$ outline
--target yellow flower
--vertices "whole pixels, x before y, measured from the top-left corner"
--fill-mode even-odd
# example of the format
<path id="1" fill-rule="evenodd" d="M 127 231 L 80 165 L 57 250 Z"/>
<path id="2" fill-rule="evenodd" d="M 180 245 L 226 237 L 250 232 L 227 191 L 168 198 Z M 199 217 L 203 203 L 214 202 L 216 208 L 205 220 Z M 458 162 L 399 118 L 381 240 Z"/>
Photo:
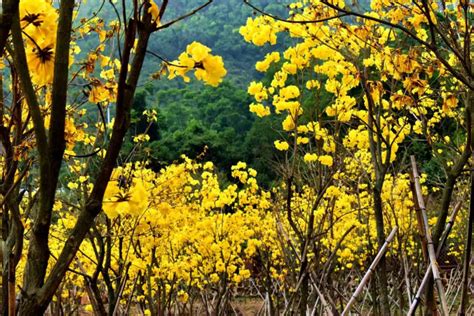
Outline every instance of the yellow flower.
<path id="1" fill-rule="evenodd" d="M 58 15 L 55 9 L 50 2 L 43 0 L 22 0 L 19 5 L 20 21 L 22 29 L 29 36 L 24 36 L 29 45 L 33 40 L 36 41 L 47 38 L 53 39 L 53 42 L 56 35 L 57 19 Z"/>
<path id="2" fill-rule="evenodd" d="M 291 99 L 296 98 L 300 95 L 300 91 L 298 87 L 294 85 L 290 85 L 283 88 L 280 91 L 280 96 L 285 99 Z"/>
<path id="3" fill-rule="evenodd" d="M 458 103 L 456 96 L 452 95 L 453 94 L 447 95 L 443 93 L 442 95 L 443 99 L 443 104 L 442 108 L 443 112 L 449 112 L 455 108 L 457 108 L 456 107 Z"/>
<path id="4" fill-rule="evenodd" d="M 93 308 L 91 304 L 87 304 L 84 308 L 85 311 L 88 312 L 93 312 Z"/>
<path id="5" fill-rule="evenodd" d="M 80 176 L 79 178 L 79 182 L 82 183 L 86 182 L 88 180 L 89 176 Z"/>
<path id="6" fill-rule="evenodd" d="M 79 186 L 77 183 L 73 182 L 69 182 L 67 185 L 69 189 L 74 190 L 78 188 Z"/>
<path id="7" fill-rule="evenodd" d="M 210 280 L 212 283 L 216 283 L 219 282 L 220 278 L 219 278 L 218 274 L 214 273 L 210 275 Z"/>
<path id="8" fill-rule="evenodd" d="M 280 60 L 280 56 L 279 52 L 273 52 L 266 55 L 264 60 L 256 63 L 256 70 L 260 71 L 261 72 L 266 72 L 269 68 L 271 64 L 272 63 L 277 62 Z"/>
<path id="9" fill-rule="evenodd" d="M 201 62 L 208 56 L 211 51 L 211 49 L 202 44 L 198 42 L 195 41 L 193 42 L 187 46 L 186 51 L 193 59 L 196 62 Z"/>
<path id="10" fill-rule="evenodd" d="M 327 155 L 324 155 L 319 157 L 319 162 L 320 160 L 321 164 L 328 166 L 332 166 L 333 164 L 333 158 L 331 156 Z"/>
<path id="11" fill-rule="evenodd" d="M 313 162 L 318 160 L 318 155 L 316 154 L 306 153 L 304 156 L 304 161 L 307 162 Z"/>
<path id="12" fill-rule="evenodd" d="M 250 84 L 247 91 L 250 95 L 254 96 L 255 99 L 259 102 L 260 102 L 268 98 L 268 95 L 266 90 L 264 87 L 262 82 L 256 82 L 254 81 L 250 83 Z"/>
<path id="13" fill-rule="evenodd" d="M 62 209 L 62 202 L 58 200 L 54 202 L 53 209 L 54 211 L 58 211 Z"/>
<path id="14" fill-rule="evenodd" d="M 156 3 L 152 0 L 149 0 L 150 8 L 149 6 L 148 13 L 150 13 L 151 14 L 153 22 L 157 25 L 161 24 L 160 23 L 159 14 L 160 10 Z"/>
<path id="15" fill-rule="evenodd" d="M 285 119 L 282 123 L 282 126 L 285 131 L 290 131 L 294 129 L 295 127 L 295 121 L 291 115 L 287 115 Z"/>
<path id="16" fill-rule="evenodd" d="M 89 93 L 89 102 L 94 103 L 106 102 L 107 103 L 111 101 L 115 98 L 115 94 L 117 89 L 115 83 L 113 83 L 107 82 L 106 84 L 102 84 L 100 81 L 96 80 L 96 81 L 91 82 L 92 89 Z"/>
<path id="17" fill-rule="evenodd" d="M 150 140 L 150 136 L 147 134 L 140 134 L 136 136 L 134 136 L 133 141 L 133 142 L 138 143 L 148 142 Z"/>
<path id="18" fill-rule="evenodd" d="M 110 93 L 106 88 L 105 86 L 100 83 L 91 83 L 92 87 L 92 88 L 89 94 L 89 102 L 93 103 L 97 103 L 104 102 L 110 100 Z"/>
<path id="19" fill-rule="evenodd" d="M 208 55 L 202 62 L 202 69 L 198 65 L 195 74 L 196 78 L 203 81 L 208 84 L 215 87 L 217 86 L 222 82 L 223 78 L 227 73 L 226 69 L 224 68 L 224 64 L 223 60 L 221 56 L 216 56 Z"/>
<path id="20" fill-rule="evenodd" d="M 242 276 L 238 275 L 239 274 L 235 274 L 232 279 L 234 281 L 232 282 L 239 283 L 242 281 Z"/>
<path id="21" fill-rule="evenodd" d="M 178 299 L 181 303 L 185 303 L 187 302 L 189 298 L 189 294 L 186 292 L 182 290 L 181 289 L 178 293 Z"/>
<path id="22" fill-rule="evenodd" d="M 268 106 L 264 106 L 264 105 L 260 103 L 254 104 L 256 103 L 252 103 L 249 107 L 250 111 L 251 112 L 256 114 L 257 116 L 262 117 L 267 116 L 271 114 L 270 109 Z"/>
<path id="23" fill-rule="evenodd" d="M 282 141 L 276 140 L 274 143 L 276 149 L 280 150 L 281 151 L 285 151 L 289 149 L 289 145 L 286 141 Z"/>
<path id="24" fill-rule="evenodd" d="M 211 55 L 211 49 L 202 44 L 197 42 L 193 42 L 187 46 L 186 51 L 180 54 L 177 61 L 174 61 L 168 68 L 169 74 L 168 78 L 172 79 L 178 76 L 182 77 L 185 82 L 189 82 L 190 78 L 186 75 L 190 70 L 195 69 L 195 77 L 200 80 L 212 86 L 218 86 L 222 81 L 223 77 L 227 74 L 222 57 Z"/>
<path id="25" fill-rule="evenodd" d="M 52 83 L 53 78 L 54 64 L 54 50 L 55 46 L 53 41 L 49 40 L 41 40 L 43 41 L 38 41 L 33 44 L 29 44 L 27 50 L 26 55 L 29 69 L 31 73 L 31 78 L 33 83 L 41 86 L 46 85 Z"/>

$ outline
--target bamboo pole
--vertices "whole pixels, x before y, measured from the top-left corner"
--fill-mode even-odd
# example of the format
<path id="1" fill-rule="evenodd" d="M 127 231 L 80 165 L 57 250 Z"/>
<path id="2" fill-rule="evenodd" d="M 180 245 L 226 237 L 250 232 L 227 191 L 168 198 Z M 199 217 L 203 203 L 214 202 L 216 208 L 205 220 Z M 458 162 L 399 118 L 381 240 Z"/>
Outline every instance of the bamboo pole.
<path id="1" fill-rule="evenodd" d="M 440 239 L 440 244 L 438 245 L 437 252 L 437 256 L 439 256 L 444 245 L 454 224 L 455 219 L 462 204 L 460 200 L 455 206 L 452 214 L 449 220 L 446 225 L 445 229 Z"/>
<path id="2" fill-rule="evenodd" d="M 427 269 L 417 292 L 414 298 L 407 315 L 410 316 L 414 315 L 419 304 L 421 300 L 421 297 L 425 287 L 427 284 L 432 272 L 431 267 L 431 263 Z M 437 248 L 436 256 L 439 257 L 441 251 L 444 246 L 448 236 L 454 224 L 455 219 L 459 210 L 460 210 L 461 202 L 458 202 L 455 207 L 451 216 L 441 237 L 440 242 Z"/>
<path id="3" fill-rule="evenodd" d="M 421 212 L 423 220 L 424 232 L 427 241 L 429 260 L 430 258 L 430 264 L 434 280 L 436 284 L 441 305 L 442 314 L 446 316 L 449 315 L 447 302 L 443 284 L 441 279 L 435 252 L 434 245 L 429 227 L 427 216 L 420 183 L 419 179 L 420 179 L 417 168 L 416 163 L 415 156 L 410 157 L 411 160 L 413 176 L 415 183 L 416 196 Z"/>
<path id="4" fill-rule="evenodd" d="M 423 221 L 421 212 L 420 207 L 418 204 L 418 201 L 415 197 L 413 202 L 414 202 L 416 216 L 419 234 L 421 241 L 422 250 L 423 258 L 426 262 L 429 262 L 427 246 L 427 241 L 424 232 L 423 225 Z M 415 182 L 415 181 L 412 174 L 411 176 L 410 174 L 410 185 L 413 196 L 414 198 L 416 195 Z"/>
<path id="5" fill-rule="evenodd" d="M 360 294 L 363 290 L 364 287 L 370 278 L 376 267 L 379 262 L 387 250 L 389 245 L 392 241 L 399 227 L 395 226 L 390 233 L 382 247 L 380 249 L 368 270 L 359 284 L 354 293 L 347 304 L 341 315 L 342 316 L 348 315 L 351 307 L 356 300 L 356 299 Z"/>

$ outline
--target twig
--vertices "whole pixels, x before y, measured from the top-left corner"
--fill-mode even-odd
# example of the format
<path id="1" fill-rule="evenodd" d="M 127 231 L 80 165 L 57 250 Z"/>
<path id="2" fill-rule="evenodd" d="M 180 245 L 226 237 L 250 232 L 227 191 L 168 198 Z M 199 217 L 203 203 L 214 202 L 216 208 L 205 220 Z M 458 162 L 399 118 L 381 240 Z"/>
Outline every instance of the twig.
<path id="1" fill-rule="evenodd" d="M 468 308 L 469 300 L 468 289 L 471 278 L 470 273 L 471 256 L 472 248 L 472 237 L 474 217 L 474 173 L 471 171 L 470 187 L 470 200 L 467 233 L 465 248 L 463 272 L 462 283 L 461 306 L 460 305 L 459 315 L 462 316 L 466 315 L 466 309 Z M 467 95 L 471 94 L 472 96 L 472 92 Z"/>

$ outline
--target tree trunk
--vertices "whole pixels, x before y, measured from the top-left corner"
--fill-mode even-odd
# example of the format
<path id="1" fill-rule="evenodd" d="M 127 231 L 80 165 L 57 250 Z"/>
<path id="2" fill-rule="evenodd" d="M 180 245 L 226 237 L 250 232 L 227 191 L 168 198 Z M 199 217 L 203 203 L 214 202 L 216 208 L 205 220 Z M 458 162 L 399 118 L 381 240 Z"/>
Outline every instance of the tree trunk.
<path id="1" fill-rule="evenodd" d="M 0 295 L 0 315 L 5 316 L 7 315 L 8 297 L 8 270 L 6 269 L 7 265 L 8 258 L 8 254 L 5 250 L 5 241 L 8 236 L 8 221 L 6 205 L 3 210 L 2 217 L 2 237 L 0 240 L 0 258 L 2 266 L 2 289 Z"/>
<path id="2" fill-rule="evenodd" d="M 469 305 L 469 299 L 468 295 L 469 285 L 471 278 L 470 273 L 470 269 L 472 246 L 473 220 L 474 222 L 474 172 L 471 168 L 471 176 L 470 199 L 469 216 L 468 223 L 464 258 L 463 273 L 462 288 L 461 305 L 459 313 L 460 316 L 464 316 L 468 305 Z M 469 90 L 466 94 L 467 94 L 466 101 L 466 106 L 470 108 L 471 120 L 470 132 L 472 136 L 474 133 L 474 119 L 471 117 L 474 116 L 474 111 L 471 109 L 474 105 L 474 92 Z M 472 151 L 474 148 L 474 141 L 471 135 L 471 157 L 473 156 Z"/>
<path id="3" fill-rule="evenodd" d="M 474 219 L 474 172 L 471 171 L 471 180 L 470 197 L 469 218 L 468 222 L 466 244 L 465 249 L 463 271 L 462 294 L 461 301 L 461 305 L 459 315 L 461 316 L 465 316 L 466 309 L 469 304 L 469 299 L 468 295 L 470 276 L 470 267 L 472 247 L 473 217 Z"/>

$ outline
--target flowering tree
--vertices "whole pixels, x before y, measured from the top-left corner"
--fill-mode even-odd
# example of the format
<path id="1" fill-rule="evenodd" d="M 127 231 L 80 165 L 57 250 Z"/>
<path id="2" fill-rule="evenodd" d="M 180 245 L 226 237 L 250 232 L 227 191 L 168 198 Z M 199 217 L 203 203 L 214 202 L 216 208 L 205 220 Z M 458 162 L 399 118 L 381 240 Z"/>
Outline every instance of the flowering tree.
<path id="1" fill-rule="evenodd" d="M 276 149 L 289 152 L 287 156 L 293 161 L 303 154 L 303 160 L 310 164 L 332 165 L 333 161 L 342 160 L 346 166 L 341 168 L 346 178 L 350 173 L 344 169 L 357 170 L 353 175 L 365 185 L 372 197 L 367 206 L 373 209 L 373 213 L 366 216 L 374 217 L 378 247 L 382 247 L 385 241 L 387 223 L 401 225 L 401 221 L 412 221 L 397 211 L 392 218 L 389 211 L 393 204 L 384 200 L 384 187 L 394 179 L 408 178 L 406 174 L 396 171 L 403 167 L 403 149 L 408 146 L 408 141 L 422 135 L 442 164 L 447 180 L 443 192 L 433 237 L 437 244 L 444 229 L 455 184 L 471 154 L 472 104 L 472 73 L 469 65 L 471 45 L 468 34 L 472 31 L 469 21 L 472 7 L 464 1 L 439 3 L 429 1 L 397 2 L 371 1 L 368 13 L 356 3 L 349 5 L 344 1 L 304 1 L 291 3 L 287 17 L 274 15 L 259 8 L 258 3 L 244 0 L 260 15 L 247 21 L 241 32 L 245 40 L 259 46 L 276 44 L 278 33 L 287 33 L 297 42 L 281 54 L 277 52 L 267 54 L 264 60 L 256 64 L 256 69 L 263 72 L 271 71 L 274 79 L 266 84 L 254 81 L 249 87 L 249 92 L 256 100 L 249 109 L 259 116 L 271 115 L 273 106 L 275 114 L 285 113 L 281 128 L 289 133 L 291 141 L 275 142 Z M 378 267 L 379 286 L 383 313 L 389 312 L 386 264 L 383 258 Z M 449 134 L 439 130 L 439 126 L 452 122 L 462 129 L 465 137 L 453 142 Z M 342 133 L 334 139 L 342 143 L 340 147 L 318 147 L 318 140 L 332 141 L 327 131 L 337 132 L 342 129 Z M 321 105 L 323 93 L 331 93 L 335 98 Z M 325 123 L 329 128 L 319 130 L 307 126 L 308 122 L 319 127 Z M 341 152 L 350 151 L 353 158 L 341 158 Z M 306 98 L 301 98 L 301 88 L 305 88 Z"/>
<path id="2" fill-rule="evenodd" d="M 130 113 L 151 34 L 168 27 L 205 7 L 210 1 L 179 18 L 168 21 L 163 20 L 169 1 L 163 1 L 159 6 L 152 1 L 122 3 L 116 21 L 105 22 L 94 16 L 79 21 L 75 19 L 75 0 L 64 0 L 57 7 L 48 1 L 20 1 L 3 2 L 1 48 L 6 47 L 4 57 L 9 66 L 9 76 L 12 98 L 2 100 L 2 143 L 6 153 L 3 168 L 3 213 L 4 265 L 16 266 L 20 261 L 25 237 L 24 230 L 26 224 L 27 247 L 19 311 L 23 315 L 37 315 L 44 312 L 67 272 L 80 246 L 102 209 L 103 198 L 130 122 Z M 79 183 L 88 183 L 83 198 L 76 206 L 80 211 L 76 214 L 74 223 L 67 233 L 56 257 L 51 259 L 51 225 L 56 220 L 53 215 L 54 202 L 60 191 L 65 189 L 59 181 L 63 165 L 76 165 L 80 159 L 84 159 L 86 172 L 79 178 Z M 170 74 L 184 75 L 191 70 L 196 70 L 195 77 L 216 86 L 225 74 L 221 57 L 210 55 L 210 49 L 198 43 L 191 44 L 177 64 L 169 67 Z M 111 132 L 102 120 L 98 122 L 95 136 L 81 118 L 86 112 L 79 108 L 82 101 L 96 104 L 102 118 L 105 109 L 114 103 L 116 109 Z M 81 63 L 74 62 L 81 50 L 77 42 L 82 37 L 98 34 L 99 44 Z M 70 87 L 80 82 L 91 87 L 86 100 L 72 99 Z M 4 291 L 2 306 L 14 305 L 14 291 Z M 4 269 L 3 277 L 4 289 L 9 281 Z M 91 154 L 76 154 L 76 150 L 90 150 Z M 69 183 L 68 189 L 78 188 L 74 183 Z M 119 48 L 114 50 L 116 39 Z M 9 36 L 11 24 L 11 41 Z"/>

